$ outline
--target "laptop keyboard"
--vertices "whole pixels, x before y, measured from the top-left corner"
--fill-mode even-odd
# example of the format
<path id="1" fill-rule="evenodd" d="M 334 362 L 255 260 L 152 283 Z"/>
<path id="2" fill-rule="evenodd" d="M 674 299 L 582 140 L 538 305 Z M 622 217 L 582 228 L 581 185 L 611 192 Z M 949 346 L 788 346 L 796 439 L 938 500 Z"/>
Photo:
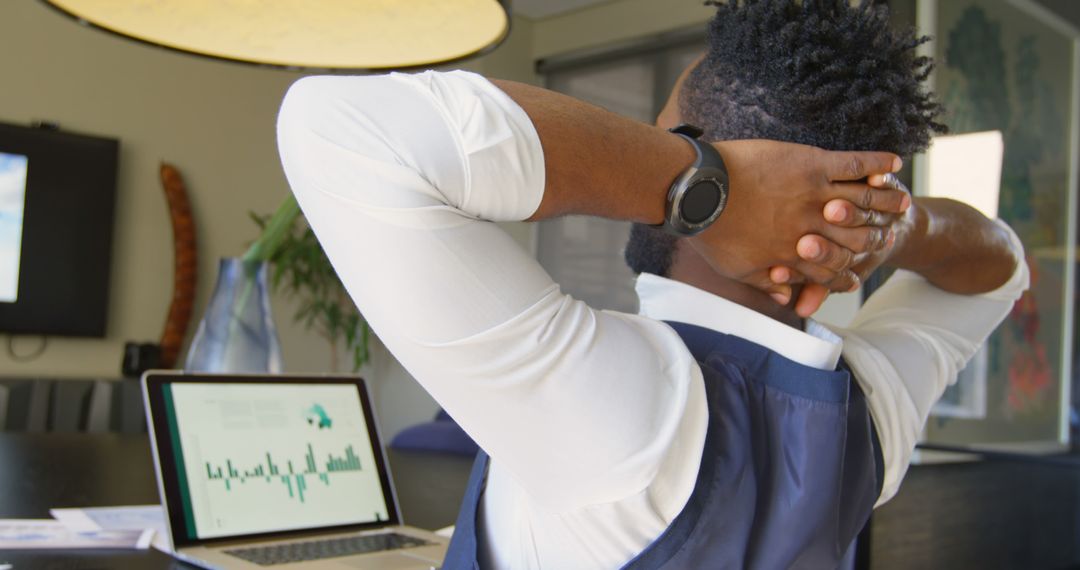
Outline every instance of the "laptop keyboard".
<path id="1" fill-rule="evenodd" d="M 332 539 L 287 543 L 248 548 L 226 550 L 225 553 L 262 566 L 267 566 L 384 551 L 428 545 L 433 543 L 411 536 L 393 533 L 374 534 Z"/>

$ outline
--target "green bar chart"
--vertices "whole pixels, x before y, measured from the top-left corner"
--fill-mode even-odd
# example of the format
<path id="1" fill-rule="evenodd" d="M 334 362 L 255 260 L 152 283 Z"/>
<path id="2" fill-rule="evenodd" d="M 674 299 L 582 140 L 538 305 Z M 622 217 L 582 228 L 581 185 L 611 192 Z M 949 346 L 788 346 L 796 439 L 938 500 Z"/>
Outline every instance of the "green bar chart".
<path id="1" fill-rule="evenodd" d="M 327 454 L 325 459 L 317 459 L 312 444 L 308 441 L 304 458 L 304 469 L 299 471 L 295 470 L 291 459 L 285 461 L 283 471 L 281 463 L 276 462 L 271 452 L 264 452 L 264 462 L 242 469 L 238 468 L 231 458 L 225 458 L 223 464 L 214 465 L 209 461 L 205 461 L 205 474 L 208 481 L 221 481 L 227 491 L 232 491 L 236 485 L 243 485 L 249 482 L 281 483 L 290 498 L 296 499 L 301 503 L 305 503 L 305 492 L 308 487 L 307 477 L 315 477 L 328 487 L 332 484 L 330 474 L 334 473 L 363 471 L 361 462 L 352 445 L 346 446 L 341 455 Z"/>

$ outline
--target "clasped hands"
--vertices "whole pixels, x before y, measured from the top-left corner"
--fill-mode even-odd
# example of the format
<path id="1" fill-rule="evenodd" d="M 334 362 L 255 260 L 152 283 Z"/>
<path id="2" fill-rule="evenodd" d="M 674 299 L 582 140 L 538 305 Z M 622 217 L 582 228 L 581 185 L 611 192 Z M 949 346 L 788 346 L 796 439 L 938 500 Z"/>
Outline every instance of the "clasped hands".
<path id="1" fill-rule="evenodd" d="M 689 242 L 718 272 L 769 293 L 778 304 L 790 304 L 795 284 L 803 284 L 793 307 L 799 316 L 808 317 L 820 307 L 830 292 L 854 291 L 863 279 L 886 260 L 898 237 L 893 225 L 902 224 L 912 200 L 893 174 L 903 165 L 899 157 L 890 153 L 853 151 L 826 151 L 812 146 L 761 140 L 714 142 L 727 165 L 731 190 L 728 203 L 719 221 Z"/>

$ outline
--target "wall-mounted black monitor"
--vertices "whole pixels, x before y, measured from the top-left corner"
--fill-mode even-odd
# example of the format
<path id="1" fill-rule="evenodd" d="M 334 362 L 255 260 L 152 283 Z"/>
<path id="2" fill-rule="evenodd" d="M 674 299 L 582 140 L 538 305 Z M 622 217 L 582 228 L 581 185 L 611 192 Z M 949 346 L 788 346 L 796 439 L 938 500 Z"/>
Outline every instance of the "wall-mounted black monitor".
<path id="1" fill-rule="evenodd" d="M 105 335 L 107 312 L 119 141 L 111 139 L 74 134 L 53 129 L 33 128 L 0 123 L 0 333 L 101 337 Z"/>

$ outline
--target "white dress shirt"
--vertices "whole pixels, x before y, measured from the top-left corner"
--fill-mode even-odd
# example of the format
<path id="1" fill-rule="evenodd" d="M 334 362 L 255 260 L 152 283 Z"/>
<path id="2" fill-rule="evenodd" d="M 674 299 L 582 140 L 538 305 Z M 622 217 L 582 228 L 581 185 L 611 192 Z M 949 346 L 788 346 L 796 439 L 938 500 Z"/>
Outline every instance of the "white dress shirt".
<path id="1" fill-rule="evenodd" d="M 896 275 L 860 312 L 852 328 L 835 332 L 811 323 L 809 335 L 682 283 L 647 275 L 639 279 L 642 315 L 595 310 L 563 294 L 539 264 L 491 221 L 524 220 L 534 213 L 544 193 L 544 153 L 527 113 L 497 87 L 474 73 L 426 73 L 414 75 L 303 78 L 286 95 L 277 124 L 280 150 L 287 177 L 308 220 L 354 300 L 387 347 L 492 458 L 479 516 L 487 566 L 499 568 L 617 568 L 657 538 L 684 506 L 693 488 L 708 422 L 701 370 L 677 334 L 660 320 L 677 320 L 739 335 L 812 367 L 834 368 L 841 350 L 863 384 L 881 438 L 886 466 L 884 499 L 895 493 L 930 405 L 1009 309 L 1028 281 L 1024 263 L 1001 290 L 974 298 L 946 294 L 912 274 Z"/>

